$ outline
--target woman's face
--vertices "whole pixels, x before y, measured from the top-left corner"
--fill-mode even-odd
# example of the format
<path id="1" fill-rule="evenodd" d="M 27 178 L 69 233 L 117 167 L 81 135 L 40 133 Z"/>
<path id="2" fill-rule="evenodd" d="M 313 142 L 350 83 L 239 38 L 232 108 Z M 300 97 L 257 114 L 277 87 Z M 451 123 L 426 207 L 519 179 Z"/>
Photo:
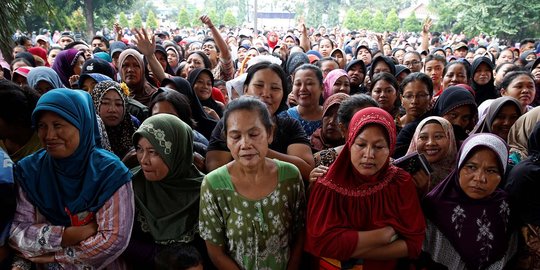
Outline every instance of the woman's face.
<path id="1" fill-rule="evenodd" d="M 294 75 L 293 82 L 293 86 L 292 90 L 295 96 L 297 102 L 299 106 L 306 107 L 314 106 L 319 104 L 320 97 L 323 89 L 323 87 L 317 78 L 316 74 L 313 70 L 309 69 L 302 69 L 297 71 Z"/>
<path id="2" fill-rule="evenodd" d="M 259 55 L 259 53 L 257 49 L 253 48 L 252 48 L 248 50 L 247 53 L 247 54 L 251 59 Z"/>
<path id="3" fill-rule="evenodd" d="M 17 46 L 13 48 L 12 55 L 15 60 L 16 55 L 21 52 L 22 52 L 26 51 L 21 47 Z"/>
<path id="4" fill-rule="evenodd" d="M 514 65 L 510 64 L 504 64 L 503 66 L 499 68 L 495 75 L 495 85 L 500 86 L 504 78 L 504 77 L 508 71 L 508 69 Z"/>
<path id="5" fill-rule="evenodd" d="M 190 55 L 187 60 L 187 72 L 188 74 L 193 70 L 197 68 L 206 68 L 204 62 L 203 58 L 199 55 L 196 53 L 194 53 Z"/>
<path id="6" fill-rule="evenodd" d="M 469 63 L 472 63 L 474 60 L 475 53 L 470 51 L 468 52 L 467 53 L 467 54 L 465 58 Z"/>
<path id="7" fill-rule="evenodd" d="M 85 61 L 84 57 L 83 56 L 79 56 L 74 66 L 73 67 L 74 75 L 80 75 L 82 71 L 82 67 Z"/>
<path id="8" fill-rule="evenodd" d="M 391 56 L 392 54 L 392 49 L 390 45 L 386 44 L 383 47 L 383 54 L 386 56 Z"/>
<path id="9" fill-rule="evenodd" d="M 388 112 L 390 112 L 394 109 L 394 105 L 397 98 L 397 92 L 393 85 L 388 82 L 384 80 L 378 80 L 373 87 L 371 94 L 372 98 L 373 98 L 377 101 L 381 108 Z"/>
<path id="10" fill-rule="evenodd" d="M 441 62 L 437 60 L 430 60 L 432 61 L 428 61 L 425 65 L 425 73 L 432 79 L 434 86 L 435 89 L 439 89 L 441 83 L 443 70 L 444 70 L 444 64 Z"/>
<path id="11" fill-rule="evenodd" d="M 364 81 L 365 76 L 365 72 L 361 65 L 360 64 L 356 64 L 351 67 L 348 72 L 347 72 L 350 78 L 350 83 L 353 85 L 357 86 L 363 83 Z"/>
<path id="12" fill-rule="evenodd" d="M 506 141 L 508 136 L 509 131 L 510 129 L 520 116 L 518 109 L 515 105 L 510 104 L 506 104 L 500 109 L 495 118 L 491 126 L 492 133 L 497 135 Z"/>
<path id="13" fill-rule="evenodd" d="M 161 65 L 164 71 L 165 69 L 166 71 L 167 63 L 167 56 L 162 53 L 161 51 L 158 51 L 154 53 L 158 61 Z"/>
<path id="14" fill-rule="evenodd" d="M 159 101 L 161 102 L 156 102 L 152 108 L 152 115 L 154 115 L 162 113 L 170 114 L 179 117 L 179 116 L 176 110 L 172 104 L 170 102 L 166 101 Z"/>
<path id="15" fill-rule="evenodd" d="M 326 39 L 324 39 L 320 41 L 319 47 L 319 51 L 323 57 L 329 57 L 331 52 L 333 48 L 333 45 L 330 40 Z"/>
<path id="16" fill-rule="evenodd" d="M 82 85 L 79 86 L 81 89 L 86 91 L 87 92 L 91 93 L 97 83 L 93 78 L 87 78 L 87 79 L 83 81 Z"/>
<path id="17" fill-rule="evenodd" d="M 442 117 L 449 121 L 452 125 L 458 126 L 462 128 L 463 130 L 467 130 L 469 127 L 471 123 L 473 117 L 473 113 L 471 107 L 468 105 L 465 105 L 455 108 L 444 115 Z"/>
<path id="18" fill-rule="evenodd" d="M 442 126 L 438 123 L 429 123 L 424 125 L 421 130 L 416 142 L 418 152 L 424 154 L 429 163 L 433 164 L 442 160 L 447 156 L 448 150 L 450 146 L 450 141 L 445 132 Z"/>
<path id="19" fill-rule="evenodd" d="M 133 56 L 128 56 L 122 64 L 121 68 L 122 72 L 121 77 L 122 75 L 122 81 L 126 83 L 130 88 L 136 87 L 140 85 L 143 79 L 142 77 L 143 75 L 143 69 Z"/>
<path id="20" fill-rule="evenodd" d="M 349 94 L 350 92 L 350 82 L 348 77 L 346 76 L 341 76 L 341 77 L 337 79 L 332 87 L 332 92 L 333 94 L 338 93 L 342 93 Z"/>
<path id="21" fill-rule="evenodd" d="M 80 140 L 79 130 L 69 122 L 54 112 L 44 111 L 41 115 L 37 124 L 37 128 L 38 136 L 43 147 L 52 158 L 59 159 L 66 158 L 72 155 L 78 148 Z"/>
<path id="22" fill-rule="evenodd" d="M 334 57 L 339 64 L 339 68 L 343 69 L 346 65 L 347 61 L 345 58 L 345 57 L 340 51 L 336 51 L 334 54 L 333 59 Z"/>
<path id="23" fill-rule="evenodd" d="M 506 89 L 502 89 L 501 94 L 504 96 L 510 96 L 515 98 L 519 101 L 523 108 L 531 104 L 535 97 L 535 85 L 533 80 L 529 76 L 525 75 L 520 75 L 515 78 L 511 82 Z"/>
<path id="24" fill-rule="evenodd" d="M 418 80 L 408 83 L 403 89 L 402 104 L 406 112 L 406 114 L 411 116 L 416 119 L 425 113 L 429 109 L 430 101 L 430 97 L 429 93 L 428 88 L 423 82 Z"/>
<path id="25" fill-rule="evenodd" d="M 402 64 L 403 63 L 405 51 L 401 50 L 399 50 L 395 52 L 394 56 L 398 61 L 399 64 Z"/>
<path id="26" fill-rule="evenodd" d="M 496 189 L 501 180 L 501 175 L 504 173 L 499 169 L 497 155 L 492 150 L 485 148 L 480 148 L 467 160 L 463 163 L 462 167 L 459 171 L 459 184 L 464 193 L 469 197 L 473 199 L 482 199 L 492 194 Z"/>
<path id="27" fill-rule="evenodd" d="M 198 98 L 202 101 L 207 100 L 211 98 L 212 92 L 212 80 L 210 76 L 210 75 L 205 72 L 201 72 L 199 76 L 196 80 L 194 84 L 193 89 Z"/>
<path id="28" fill-rule="evenodd" d="M 540 84 L 540 64 L 538 64 L 531 72 L 531 73 L 533 76 L 536 84 Z"/>
<path id="29" fill-rule="evenodd" d="M 233 158 L 237 162 L 243 167 L 254 168 L 264 162 L 268 151 L 268 147 L 272 140 L 272 134 L 267 131 L 260 118 L 260 116 L 256 111 L 242 110 L 238 110 L 232 112 L 229 116 L 226 123 L 227 127 L 227 135 L 226 133 L 227 146 L 230 150 Z"/>
<path id="30" fill-rule="evenodd" d="M 477 84 L 482 85 L 488 84 L 493 75 L 492 69 L 490 68 L 488 64 L 484 63 L 481 63 L 475 71 L 473 75 L 473 79 Z"/>
<path id="31" fill-rule="evenodd" d="M 218 56 L 216 45 L 214 42 L 213 42 L 210 41 L 203 44 L 202 49 L 211 61 L 217 60 Z"/>
<path id="32" fill-rule="evenodd" d="M 51 67 L 55 64 L 54 63 L 56 57 L 61 50 L 59 49 L 51 49 L 49 53 L 48 54 L 48 61 Z"/>
<path id="33" fill-rule="evenodd" d="M 122 98 L 117 91 L 113 90 L 108 90 L 102 98 L 100 107 L 99 108 L 99 114 L 103 121 L 106 126 L 113 127 L 118 126 L 122 122 L 124 115 L 124 106 Z"/>
<path id="34" fill-rule="evenodd" d="M 38 82 L 35 88 L 40 94 L 43 94 L 53 89 L 53 87 L 49 82 L 42 80 Z"/>
<path id="35" fill-rule="evenodd" d="M 178 57 L 176 53 L 172 50 L 168 50 L 167 53 L 167 60 L 170 66 L 173 67 L 177 67 L 178 63 Z"/>
<path id="36" fill-rule="evenodd" d="M 244 94 L 252 96 L 259 97 L 267 106 L 271 115 L 275 114 L 279 108 L 284 95 L 284 91 L 282 81 L 279 75 L 271 69 L 267 68 L 256 71 L 248 85 L 244 87 Z"/>
<path id="37" fill-rule="evenodd" d="M 327 61 L 322 62 L 321 67 L 321 69 L 323 73 L 323 80 L 327 76 L 330 71 L 331 73 L 331 71 L 339 68 L 339 66 L 335 61 L 329 60 Z"/>
<path id="38" fill-rule="evenodd" d="M 14 73 L 12 81 L 16 84 L 20 86 L 23 86 L 28 85 L 27 78 L 23 76 L 16 73 Z"/>
<path id="39" fill-rule="evenodd" d="M 464 65 L 462 64 L 454 64 L 449 67 L 448 68 L 446 73 L 443 78 L 443 89 L 459 84 L 467 84 L 468 82 L 467 73 Z"/>
<path id="40" fill-rule="evenodd" d="M 351 162 L 356 170 L 361 174 L 367 176 L 375 175 L 386 163 L 389 157 L 389 146 L 386 137 L 385 129 L 378 125 L 368 125 L 363 129 L 355 139 L 350 150 Z"/>
<path id="41" fill-rule="evenodd" d="M 528 62 L 532 62 L 536 60 L 537 59 L 536 54 L 532 53 L 528 55 L 527 56 L 525 60 Z"/>
<path id="42" fill-rule="evenodd" d="M 384 72 L 389 73 L 393 75 L 390 68 L 386 62 L 382 61 L 377 61 L 375 65 L 376 66 L 372 67 L 373 69 L 373 75 L 375 75 Z"/>
<path id="43" fill-rule="evenodd" d="M 371 64 L 372 58 L 372 56 L 369 50 L 365 48 L 360 48 L 358 52 L 357 53 L 357 59 L 359 59 L 363 61 L 366 66 L 370 64 Z"/>
<path id="44" fill-rule="evenodd" d="M 514 54 L 509 50 L 506 50 L 502 51 L 497 60 L 497 64 L 499 65 L 503 63 L 512 63 L 514 59 Z"/>
<path id="45" fill-rule="evenodd" d="M 331 143 L 341 142 L 344 138 L 339 126 L 337 114 L 339 108 L 339 104 L 335 104 L 328 109 L 323 117 L 322 122 L 322 130 L 323 136 L 326 142 Z"/>
<path id="46" fill-rule="evenodd" d="M 169 169 L 167 165 L 163 160 L 152 144 L 145 138 L 141 136 L 136 147 L 136 153 L 137 159 L 143 171 L 145 177 L 147 181 L 159 181 L 165 178 L 169 174 Z"/>

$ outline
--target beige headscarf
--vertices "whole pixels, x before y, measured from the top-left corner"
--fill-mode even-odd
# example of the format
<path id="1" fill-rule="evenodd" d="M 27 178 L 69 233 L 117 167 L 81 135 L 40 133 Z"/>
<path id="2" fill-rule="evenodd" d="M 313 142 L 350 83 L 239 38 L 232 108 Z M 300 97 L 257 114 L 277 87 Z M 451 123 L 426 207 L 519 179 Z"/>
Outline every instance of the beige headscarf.
<path id="1" fill-rule="evenodd" d="M 514 124 L 511 128 L 508 135 L 508 144 L 510 147 L 510 155 L 514 154 L 518 155 L 520 160 L 525 160 L 528 156 L 528 139 L 535 125 L 540 119 L 540 107 L 537 107 L 522 115 Z"/>

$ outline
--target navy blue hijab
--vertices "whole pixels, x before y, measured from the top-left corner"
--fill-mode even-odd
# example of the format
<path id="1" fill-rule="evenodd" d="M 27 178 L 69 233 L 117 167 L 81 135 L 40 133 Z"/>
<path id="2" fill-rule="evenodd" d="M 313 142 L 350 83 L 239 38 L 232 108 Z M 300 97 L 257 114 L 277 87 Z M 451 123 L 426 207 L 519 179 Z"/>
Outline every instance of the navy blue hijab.
<path id="1" fill-rule="evenodd" d="M 131 178 L 130 172 L 114 154 L 97 147 L 96 143 L 99 139 L 99 133 L 95 110 L 90 95 L 83 91 L 64 89 L 55 89 L 46 93 L 40 98 L 32 115 L 32 120 L 34 127 L 39 120 L 41 114 L 46 111 L 56 113 L 78 129 L 80 138 L 78 147 L 72 155 L 66 158 L 56 159 L 50 156 L 44 148 L 21 160 L 15 168 L 15 177 L 30 201 L 48 221 L 55 225 L 70 226 L 71 222 L 67 210 L 74 215 L 85 212 L 96 213 L 121 186 L 129 182 Z"/>

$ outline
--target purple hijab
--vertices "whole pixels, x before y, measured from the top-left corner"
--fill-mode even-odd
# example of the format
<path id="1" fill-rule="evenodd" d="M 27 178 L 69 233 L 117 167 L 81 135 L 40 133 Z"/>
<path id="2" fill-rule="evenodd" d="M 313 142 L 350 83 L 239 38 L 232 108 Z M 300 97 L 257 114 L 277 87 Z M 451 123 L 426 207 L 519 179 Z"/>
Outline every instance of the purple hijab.
<path id="1" fill-rule="evenodd" d="M 458 154 L 457 166 L 454 171 L 430 192 L 426 197 L 423 203 L 425 216 L 439 229 L 450 242 L 459 254 L 467 269 L 484 269 L 502 258 L 506 253 L 511 233 L 509 222 L 510 212 L 506 192 L 498 188 L 490 195 L 483 199 L 472 199 L 466 195 L 459 185 L 459 171 L 478 147 L 487 147 L 495 153 L 498 159 L 502 177 L 505 173 L 508 157 L 508 148 L 505 142 L 498 136 L 487 133 L 473 134 L 464 142 Z"/>
<path id="2" fill-rule="evenodd" d="M 70 87 L 69 79 L 74 73 L 74 66 L 77 62 L 78 56 L 84 56 L 83 52 L 76 49 L 69 49 L 60 52 L 57 56 L 54 62 L 52 69 L 54 69 L 60 78 L 62 82 L 66 87 Z"/>

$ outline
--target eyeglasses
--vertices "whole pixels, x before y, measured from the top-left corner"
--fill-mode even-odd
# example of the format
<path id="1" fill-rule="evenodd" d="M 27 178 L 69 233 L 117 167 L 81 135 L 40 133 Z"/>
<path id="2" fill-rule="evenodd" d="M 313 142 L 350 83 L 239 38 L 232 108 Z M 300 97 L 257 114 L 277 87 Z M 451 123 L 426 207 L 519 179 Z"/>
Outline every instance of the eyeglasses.
<path id="1" fill-rule="evenodd" d="M 412 66 L 416 66 L 420 64 L 422 62 L 418 61 L 414 61 L 410 62 L 405 62 L 402 64 L 408 67 Z"/>
<path id="2" fill-rule="evenodd" d="M 411 100 L 415 99 L 417 100 L 421 100 L 425 99 L 431 95 L 427 94 L 416 94 L 418 95 L 406 94 L 408 95 L 404 95 L 403 98 L 407 100 Z"/>

